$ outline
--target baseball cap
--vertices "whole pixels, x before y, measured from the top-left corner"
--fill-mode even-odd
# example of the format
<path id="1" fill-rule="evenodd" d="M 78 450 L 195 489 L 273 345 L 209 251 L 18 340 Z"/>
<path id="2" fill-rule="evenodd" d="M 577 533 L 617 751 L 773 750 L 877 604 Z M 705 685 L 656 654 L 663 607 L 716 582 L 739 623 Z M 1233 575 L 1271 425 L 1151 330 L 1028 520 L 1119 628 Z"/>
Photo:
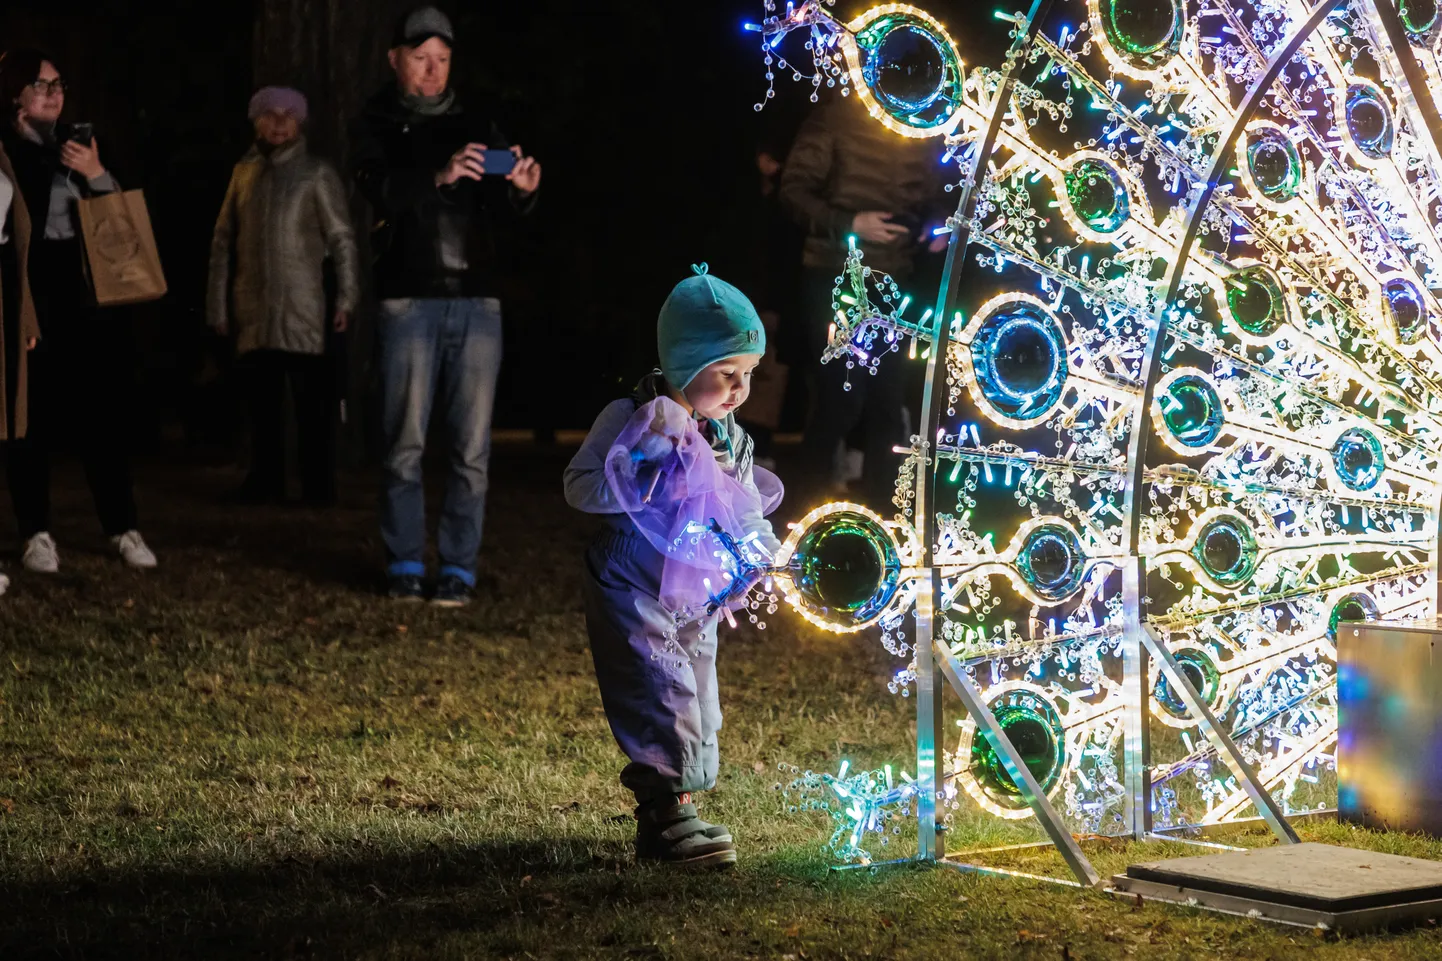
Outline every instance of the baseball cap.
<path id="1" fill-rule="evenodd" d="M 441 38 L 449 47 L 454 45 L 454 34 L 450 19 L 441 11 L 433 6 L 423 6 L 413 9 L 398 22 L 393 38 L 392 47 L 406 46 L 410 47 L 419 46 L 434 37 Z"/>

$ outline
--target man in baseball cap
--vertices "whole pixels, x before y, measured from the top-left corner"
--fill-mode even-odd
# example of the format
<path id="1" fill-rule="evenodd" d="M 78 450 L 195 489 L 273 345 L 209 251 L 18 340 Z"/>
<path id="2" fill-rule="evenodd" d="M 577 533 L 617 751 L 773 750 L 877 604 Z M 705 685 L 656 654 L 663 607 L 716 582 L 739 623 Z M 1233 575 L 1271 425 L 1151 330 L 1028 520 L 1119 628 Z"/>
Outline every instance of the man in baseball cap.
<path id="1" fill-rule="evenodd" d="M 443 12 L 433 6 L 422 6 L 412 10 L 398 21 L 393 36 L 392 47 L 419 47 L 432 38 L 440 38 L 448 47 L 454 45 L 454 35 L 450 20 Z"/>
<path id="2" fill-rule="evenodd" d="M 351 130 L 357 187 L 373 207 L 374 282 L 380 305 L 378 329 L 382 391 L 382 428 L 387 449 L 381 526 L 386 552 L 387 594 L 401 600 L 419 600 L 425 593 L 426 520 L 421 468 L 430 411 L 443 419 L 449 432 L 450 471 L 437 539 L 440 568 L 430 598 L 436 605 L 463 606 L 473 595 L 488 483 L 491 420 L 502 345 L 497 229 L 533 208 L 541 176 L 539 164 L 509 143 L 485 110 L 463 107 L 449 84 L 454 35 L 450 18 L 432 5 L 411 10 L 398 22 L 388 56 L 396 81 L 371 99 Z M 516 159 L 506 172 L 487 169 L 487 151 L 510 151 Z"/>

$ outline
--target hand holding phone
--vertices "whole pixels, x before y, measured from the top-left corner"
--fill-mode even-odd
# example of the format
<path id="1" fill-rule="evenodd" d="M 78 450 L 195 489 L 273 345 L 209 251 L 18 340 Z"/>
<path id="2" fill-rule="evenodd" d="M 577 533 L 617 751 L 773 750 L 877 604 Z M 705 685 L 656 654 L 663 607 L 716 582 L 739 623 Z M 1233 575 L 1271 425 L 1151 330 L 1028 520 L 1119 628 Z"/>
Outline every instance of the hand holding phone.
<path id="1" fill-rule="evenodd" d="M 438 186 L 450 186 L 462 179 L 480 180 L 483 176 L 492 175 L 504 176 L 510 174 L 518 160 L 512 150 L 493 150 L 480 143 L 469 143 L 455 152 L 444 169 L 437 173 L 435 180 Z"/>

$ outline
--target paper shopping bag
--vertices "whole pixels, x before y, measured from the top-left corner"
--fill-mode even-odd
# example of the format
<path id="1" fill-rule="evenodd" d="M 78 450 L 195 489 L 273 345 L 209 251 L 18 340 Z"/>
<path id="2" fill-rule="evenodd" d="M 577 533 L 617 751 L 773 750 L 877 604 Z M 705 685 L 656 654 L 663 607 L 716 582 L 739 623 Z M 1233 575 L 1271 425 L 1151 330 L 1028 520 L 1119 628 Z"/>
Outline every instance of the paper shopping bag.
<path id="1" fill-rule="evenodd" d="M 143 191 L 131 190 L 79 200 L 79 211 L 84 243 L 96 301 L 99 306 L 113 306 L 138 303 L 158 299 L 166 294 L 167 286 L 155 243 Z"/>

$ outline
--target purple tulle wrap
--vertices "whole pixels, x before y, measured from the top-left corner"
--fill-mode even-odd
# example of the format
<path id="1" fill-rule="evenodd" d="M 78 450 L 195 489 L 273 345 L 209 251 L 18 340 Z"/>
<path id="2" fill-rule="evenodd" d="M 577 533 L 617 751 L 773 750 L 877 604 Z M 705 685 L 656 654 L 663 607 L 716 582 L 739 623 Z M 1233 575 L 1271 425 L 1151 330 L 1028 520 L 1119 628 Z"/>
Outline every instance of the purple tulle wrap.
<path id="1" fill-rule="evenodd" d="M 762 468 L 753 468 L 754 490 L 726 471 L 690 413 L 666 396 L 641 405 L 611 446 L 605 466 L 608 483 L 623 511 L 664 559 L 659 601 L 682 620 L 696 619 L 713 597 L 723 592 L 737 572 L 738 561 L 710 528 L 713 520 L 739 543 L 751 563 L 765 567 L 771 557 L 747 528 L 745 518 L 760 518 L 778 506 L 784 491 L 778 477 Z"/>

